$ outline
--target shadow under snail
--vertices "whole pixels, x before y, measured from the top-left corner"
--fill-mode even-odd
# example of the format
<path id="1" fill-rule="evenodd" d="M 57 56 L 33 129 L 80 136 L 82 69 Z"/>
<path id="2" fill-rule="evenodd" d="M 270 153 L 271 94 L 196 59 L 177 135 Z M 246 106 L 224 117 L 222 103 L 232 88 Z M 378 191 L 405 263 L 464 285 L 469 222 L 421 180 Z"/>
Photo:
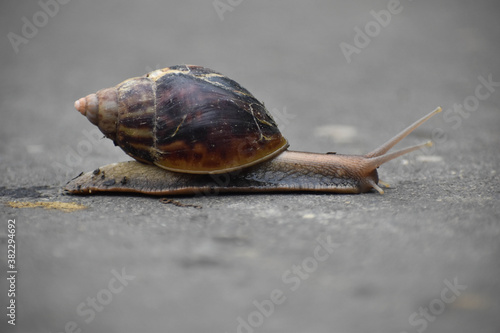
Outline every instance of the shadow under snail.
<path id="1" fill-rule="evenodd" d="M 387 153 L 392 147 L 431 117 L 442 110 L 438 108 L 417 121 L 372 152 L 362 155 L 322 154 L 287 150 L 288 142 L 281 134 L 275 122 L 264 106 L 248 91 L 236 82 L 219 73 L 203 67 L 190 65 L 180 65 L 153 71 L 143 76 L 129 79 L 113 87 L 100 90 L 75 102 L 75 108 L 117 145 L 136 160 L 107 165 L 90 172 L 80 174 L 65 186 L 66 191 L 77 194 L 86 194 L 100 192 L 125 192 L 161 195 L 237 192 L 307 191 L 341 193 L 363 193 L 374 189 L 382 194 L 376 169 L 382 164 L 402 155 L 432 144 L 428 142 L 391 153 Z"/>

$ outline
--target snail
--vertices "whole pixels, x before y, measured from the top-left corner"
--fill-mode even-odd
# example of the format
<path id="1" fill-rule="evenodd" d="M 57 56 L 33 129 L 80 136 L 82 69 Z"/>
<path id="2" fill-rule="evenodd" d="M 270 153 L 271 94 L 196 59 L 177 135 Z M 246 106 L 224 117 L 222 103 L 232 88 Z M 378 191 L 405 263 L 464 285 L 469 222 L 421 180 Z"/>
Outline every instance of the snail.
<path id="1" fill-rule="evenodd" d="M 191 65 L 180 65 L 152 71 L 144 76 L 128 79 L 114 87 L 100 90 L 76 101 L 74 107 L 125 152 L 136 160 L 111 164 L 77 176 L 64 187 L 68 193 L 85 194 L 100 192 L 126 192 L 156 195 L 167 195 L 230 192 L 270 192 L 303 191 L 345 193 L 364 193 L 374 189 L 382 194 L 376 169 L 381 165 L 395 158 L 423 147 L 432 145 L 431 141 L 387 154 L 391 148 L 441 109 L 437 109 L 417 121 L 372 152 L 364 155 L 347 155 L 332 153 L 321 154 L 288 150 L 288 141 L 282 136 L 275 122 L 263 104 L 238 83 L 219 73 L 204 67 Z"/>

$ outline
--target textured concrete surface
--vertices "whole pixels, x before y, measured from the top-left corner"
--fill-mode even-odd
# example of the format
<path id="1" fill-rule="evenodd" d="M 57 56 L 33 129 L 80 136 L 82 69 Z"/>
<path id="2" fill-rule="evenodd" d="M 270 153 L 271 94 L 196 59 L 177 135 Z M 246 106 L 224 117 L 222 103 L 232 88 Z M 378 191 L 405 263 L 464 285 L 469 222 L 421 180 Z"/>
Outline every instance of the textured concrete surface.
<path id="1" fill-rule="evenodd" d="M 497 1 L 401 1 L 398 6 L 392 1 L 333 2 L 329 1 L 221 1 L 220 17 L 211 1 L 74 1 L 44 10 L 38 2 L 1 2 L 0 170 L 0 240 L 2 332 L 482 332 L 500 332 L 500 297 L 499 208 L 500 122 L 499 11 Z M 393 186 L 385 194 L 343 195 L 294 194 L 231 195 L 174 198 L 184 204 L 202 207 L 180 207 L 159 202 L 159 198 L 111 195 L 76 197 L 62 194 L 61 187 L 78 173 L 129 158 L 109 141 L 94 135 L 93 126 L 73 109 L 73 100 L 156 68 L 185 63 L 207 66 L 234 78 L 267 104 L 294 149 L 320 152 L 367 153 L 418 117 L 441 105 L 445 111 L 406 139 L 399 147 L 433 139 L 436 146 L 381 166 L 379 176 Z M 7 220 L 16 219 L 16 327 L 7 323 Z M 89 207 L 72 213 L 40 208 L 11 208 L 9 202 L 74 202 Z M 8 37 L 18 36 L 17 53 Z M 347 59 L 341 47 L 351 52 Z"/>

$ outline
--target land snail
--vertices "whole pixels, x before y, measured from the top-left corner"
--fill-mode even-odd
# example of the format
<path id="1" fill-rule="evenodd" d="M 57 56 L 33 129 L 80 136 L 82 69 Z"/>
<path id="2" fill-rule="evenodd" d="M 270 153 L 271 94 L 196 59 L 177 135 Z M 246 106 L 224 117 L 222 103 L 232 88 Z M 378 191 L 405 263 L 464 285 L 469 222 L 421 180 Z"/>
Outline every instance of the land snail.
<path id="1" fill-rule="evenodd" d="M 117 145 L 136 160 L 107 165 L 90 172 L 80 174 L 65 186 L 66 191 L 77 194 L 85 194 L 101 192 L 125 192 L 164 195 L 234 192 L 303 192 L 362 193 L 374 189 L 382 194 L 376 169 L 381 165 L 402 155 L 432 144 L 430 141 L 391 153 L 387 153 L 391 148 L 441 109 L 437 109 L 417 121 L 376 149 L 365 155 L 324 154 L 292 151 L 288 150 L 288 142 L 279 131 L 275 122 L 262 103 L 238 83 L 219 73 L 203 67 L 191 65 L 180 65 L 153 71 L 143 76 L 129 79 L 113 87 L 100 90 L 76 101 L 75 108 Z"/>

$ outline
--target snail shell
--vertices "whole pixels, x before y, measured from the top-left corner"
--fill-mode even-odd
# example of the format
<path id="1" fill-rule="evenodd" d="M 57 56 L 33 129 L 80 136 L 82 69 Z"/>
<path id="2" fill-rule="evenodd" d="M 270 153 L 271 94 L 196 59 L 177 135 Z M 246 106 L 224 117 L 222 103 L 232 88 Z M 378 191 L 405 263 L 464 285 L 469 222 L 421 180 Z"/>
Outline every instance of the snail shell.
<path id="1" fill-rule="evenodd" d="M 251 93 L 236 82 L 217 72 L 200 66 L 180 65 L 153 71 L 143 76 L 129 79 L 113 87 L 100 90 L 75 102 L 75 108 L 127 153 L 138 161 L 153 164 L 168 170 L 186 173 L 224 173 L 254 165 L 278 155 L 288 147 L 287 141 L 280 132 L 275 122 L 263 104 L 256 99 Z"/>

